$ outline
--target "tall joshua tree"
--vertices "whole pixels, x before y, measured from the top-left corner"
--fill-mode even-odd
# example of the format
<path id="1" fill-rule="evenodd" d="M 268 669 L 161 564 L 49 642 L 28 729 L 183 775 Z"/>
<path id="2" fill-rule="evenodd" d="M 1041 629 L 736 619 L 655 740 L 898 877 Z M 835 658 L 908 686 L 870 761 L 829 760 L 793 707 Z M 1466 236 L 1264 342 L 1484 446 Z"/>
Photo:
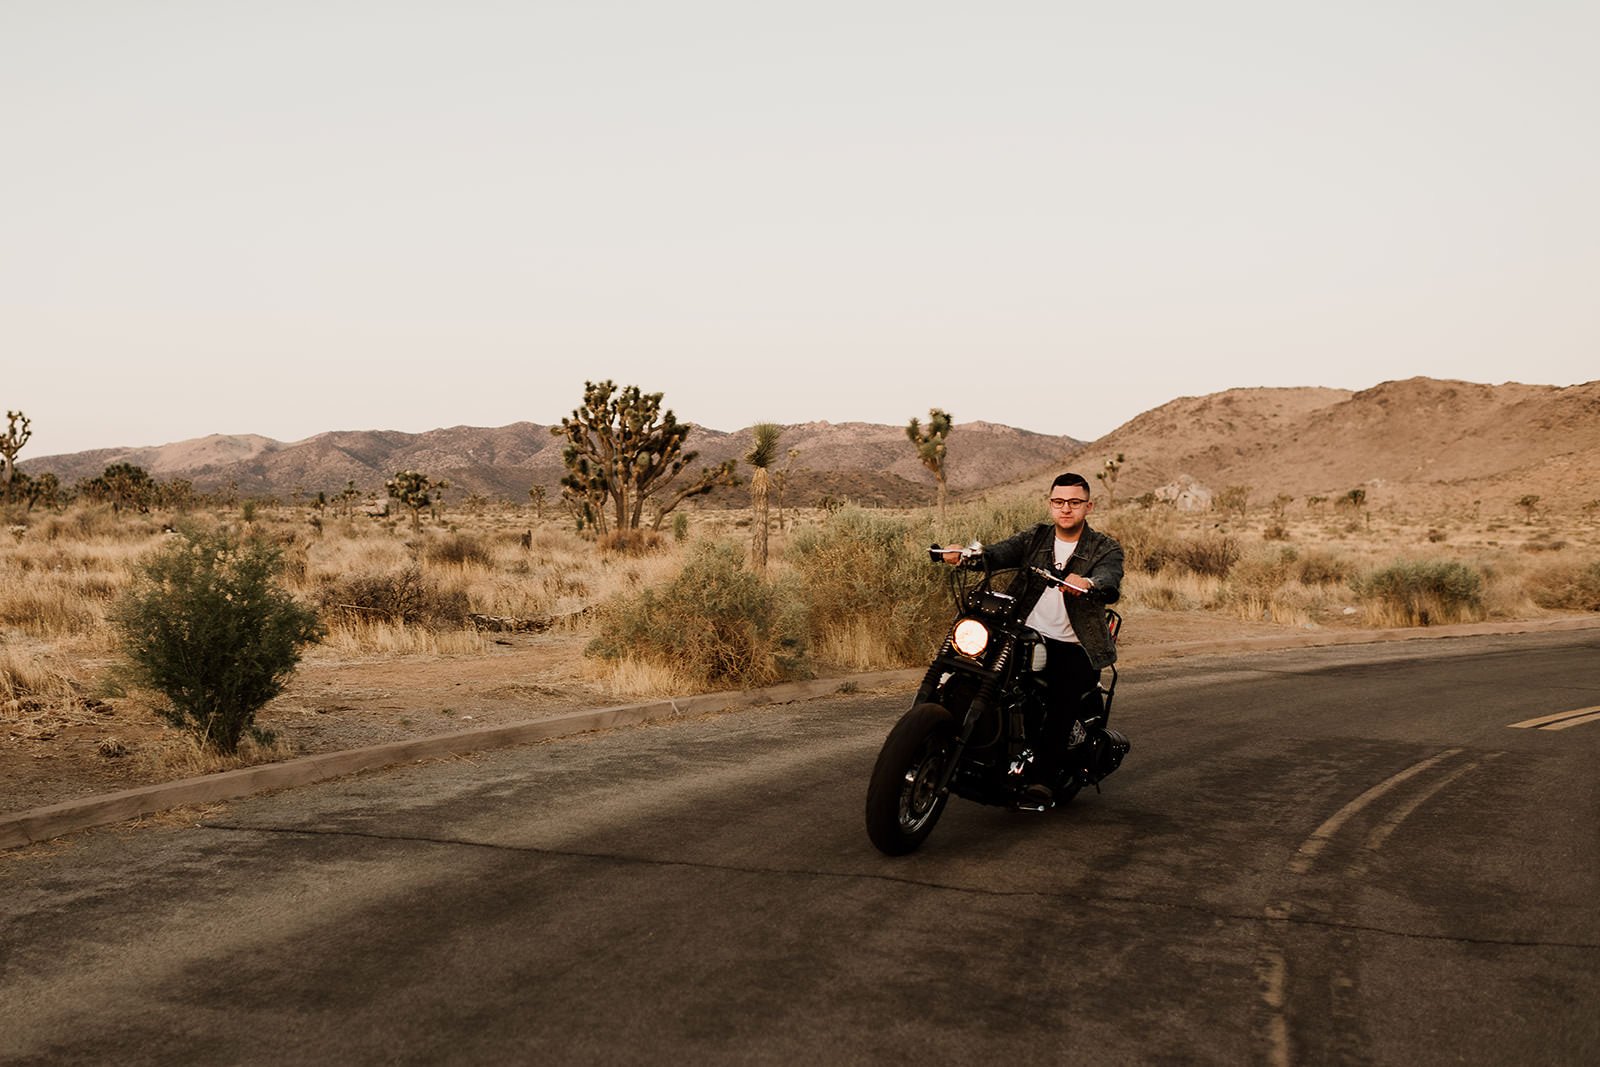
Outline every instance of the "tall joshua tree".
<path id="1" fill-rule="evenodd" d="M 564 502 L 578 514 L 589 518 L 602 533 L 606 533 L 605 508 L 610 505 L 618 532 L 640 529 L 645 501 L 674 482 L 699 455 L 683 448 L 693 426 L 679 423 L 671 410 L 662 408 L 662 392 L 645 394 L 635 385 L 620 388 L 609 380 L 585 383 L 584 403 L 550 432 L 567 440 L 562 457 L 569 473 L 562 479 Z M 653 529 L 683 500 L 712 491 L 718 485 L 737 485 L 734 459 L 714 467 L 703 468 L 665 502 L 656 506 Z"/>
<path id="2" fill-rule="evenodd" d="M 22 411 L 7 411 L 7 430 L 0 438 L 0 500 L 9 500 L 11 484 L 15 471 L 15 458 L 31 435 L 31 421 Z"/>
<path id="3" fill-rule="evenodd" d="M 929 412 L 928 424 L 924 428 L 917 418 L 913 417 L 906 428 L 907 436 L 916 448 L 921 462 L 934 474 L 937 484 L 937 500 L 941 525 L 944 520 L 947 489 L 946 471 L 947 453 L 947 438 L 953 427 L 952 416 L 943 409 L 933 408 Z"/>
<path id="4" fill-rule="evenodd" d="M 778 445 L 783 431 L 781 426 L 771 423 L 758 423 L 753 428 L 753 440 L 751 448 L 745 453 L 745 459 L 753 469 L 750 485 L 753 514 L 752 519 L 752 555 L 757 568 L 764 571 L 768 560 L 768 533 L 769 493 L 772 483 L 771 467 L 778 457 Z"/>

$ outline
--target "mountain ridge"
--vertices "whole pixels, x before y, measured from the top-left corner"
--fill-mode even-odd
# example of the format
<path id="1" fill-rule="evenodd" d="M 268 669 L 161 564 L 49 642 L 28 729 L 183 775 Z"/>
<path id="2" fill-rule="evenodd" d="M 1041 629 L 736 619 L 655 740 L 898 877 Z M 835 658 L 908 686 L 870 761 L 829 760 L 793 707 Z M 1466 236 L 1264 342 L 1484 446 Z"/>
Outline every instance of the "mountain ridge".
<path id="1" fill-rule="evenodd" d="M 1187 478 L 1213 488 L 1245 484 L 1258 505 L 1280 495 L 1338 497 L 1360 487 L 1372 505 L 1434 510 L 1483 505 L 1506 512 L 1524 495 L 1538 495 L 1544 508 L 1577 510 L 1600 498 L 1600 380 L 1566 387 L 1413 377 L 1354 390 L 1319 387 L 1243 387 L 1173 400 L 1141 413 L 1095 441 L 1041 434 L 991 422 L 957 423 L 950 439 L 949 481 L 954 498 L 1009 490 L 1030 491 L 1059 470 L 1076 469 L 1092 479 L 1109 458 L 1125 456 L 1114 492 L 1125 500 Z M 532 485 L 544 485 L 553 499 L 563 472 L 561 440 L 540 423 L 520 422 L 500 427 L 453 426 L 417 433 L 388 430 L 336 430 L 288 443 L 250 434 L 214 435 L 166 445 L 23 459 L 18 466 L 33 474 L 51 470 L 66 483 L 98 474 L 111 462 L 133 462 L 160 479 L 189 478 L 199 490 L 285 498 L 297 493 L 336 492 L 350 482 L 371 493 L 398 469 L 420 469 L 467 492 L 522 501 Z M 934 481 L 907 442 L 903 426 L 816 420 L 785 425 L 777 471 L 789 467 L 786 496 L 802 506 L 839 498 L 892 507 L 931 503 Z M 751 428 L 726 433 L 696 425 L 687 443 L 705 464 L 742 457 L 751 440 Z M 714 493 L 712 504 L 743 501 L 742 489 Z"/>

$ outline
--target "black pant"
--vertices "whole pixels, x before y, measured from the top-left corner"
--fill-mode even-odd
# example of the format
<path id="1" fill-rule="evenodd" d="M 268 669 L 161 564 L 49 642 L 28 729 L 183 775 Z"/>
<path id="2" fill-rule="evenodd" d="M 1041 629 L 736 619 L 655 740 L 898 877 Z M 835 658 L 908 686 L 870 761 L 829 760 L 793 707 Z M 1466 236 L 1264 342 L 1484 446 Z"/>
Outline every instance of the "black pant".
<path id="1" fill-rule="evenodd" d="M 1091 665 L 1086 653 L 1080 644 L 1044 638 L 1044 643 L 1048 654 L 1044 672 L 1051 696 L 1050 700 L 1053 708 L 1064 709 L 1074 705 L 1083 694 L 1097 689 L 1101 671 Z M 1094 706 L 1099 706 L 1097 697 Z M 1080 713 L 1073 717 L 1082 718 Z"/>
<path id="2" fill-rule="evenodd" d="M 1097 690 L 1101 672 L 1091 664 L 1081 644 L 1044 638 L 1047 655 L 1044 673 L 1048 689 L 1049 714 L 1046 719 L 1040 748 L 1051 766 L 1060 767 L 1070 743 L 1073 723 L 1101 715 L 1103 704 Z"/>

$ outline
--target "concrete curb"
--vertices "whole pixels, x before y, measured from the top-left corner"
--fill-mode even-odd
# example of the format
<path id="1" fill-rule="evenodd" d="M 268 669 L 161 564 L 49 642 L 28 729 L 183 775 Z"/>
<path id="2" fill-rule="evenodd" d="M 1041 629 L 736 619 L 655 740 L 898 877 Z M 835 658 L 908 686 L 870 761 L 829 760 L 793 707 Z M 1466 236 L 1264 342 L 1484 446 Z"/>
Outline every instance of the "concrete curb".
<path id="1" fill-rule="evenodd" d="M 0 817 L 0 850 L 25 845 L 81 830 L 185 806 L 224 801 L 281 788 L 298 786 L 402 763 L 512 746 L 604 729 L 760 705 L 798 701 L 887 684 L 904 684 L 921 678 L 924 668 L 788 683 L 758 690 L 724 692 L 570 713 L 529 722 L 464 730 L 427 737 L 299 758 L 72 800 Z"/>
<path id="2" fill-rule="evenodd" d="M 768 704 L 793 702 L 887 685 L 908 685 L 921 679 L 925 667 L 781 684 L 758 690 L 724 692 L 570 713 L 524 723 L 484 727 L 306 757 L 73 800 L 0 817 L 0 849 L 18 847 L 82 830 L 190 805 L 214 803 L 283 788 L 298 786 L 402 763 L 513 746 L 605 729 Z M 1600 629 L 1600 616 L 1580 616 L 1518 622 L 1463 624 L 1423 628 L 1299 634 L 1178 643 L 1126 650 L 1124 661 L 1138 663 L 1195 655 L 1243 653 L 1335 645 L 1364 644 L 1439 638 Z"/>

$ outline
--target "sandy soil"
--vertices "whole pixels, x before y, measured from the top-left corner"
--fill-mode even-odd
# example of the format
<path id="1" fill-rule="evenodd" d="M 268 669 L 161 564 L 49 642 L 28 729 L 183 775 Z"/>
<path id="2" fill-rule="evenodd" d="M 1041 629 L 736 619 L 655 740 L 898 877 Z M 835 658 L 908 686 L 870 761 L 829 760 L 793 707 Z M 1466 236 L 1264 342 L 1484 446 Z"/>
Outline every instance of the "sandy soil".
<path id="1" fill-rule="evenodd" d="M 545 634 L 501 638 L 483 655 L 429 656 L 350 662 L 314 655 L 304 661 L 284 694 L 265 708 L 257 722 L 280 739 L 275 750 L 259 758 L 282 758 L 341 750 L 482 726 L 526 721 L 567 712 L 634 702 L 639 698 L 615 696 L 586 680 L 582 665 L 583 634 Z M 43 715 L 0 730 L 0 812 L 18 812 L 58 802 L 222 769 L 198 762 L 178 732 L 162 722 L 149 707 L 132 697 L 88 704 L 69 715 Z M 1144 614 L 1128 624 L 1122 639 L 1123 662 L 1133 667 L 1161 656 L 1164 649 L 1196 641 L 1296 633 L 1293 628 L 1266 623 L 1246 623 L 1199 612 Z"/>

